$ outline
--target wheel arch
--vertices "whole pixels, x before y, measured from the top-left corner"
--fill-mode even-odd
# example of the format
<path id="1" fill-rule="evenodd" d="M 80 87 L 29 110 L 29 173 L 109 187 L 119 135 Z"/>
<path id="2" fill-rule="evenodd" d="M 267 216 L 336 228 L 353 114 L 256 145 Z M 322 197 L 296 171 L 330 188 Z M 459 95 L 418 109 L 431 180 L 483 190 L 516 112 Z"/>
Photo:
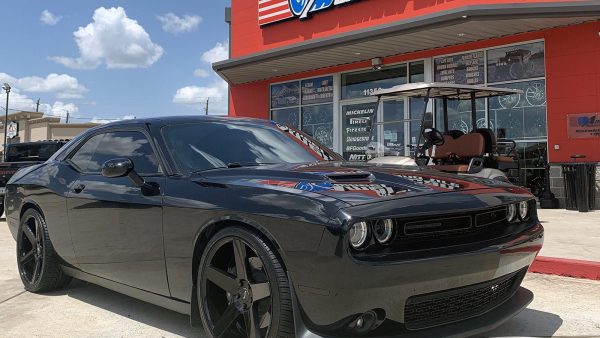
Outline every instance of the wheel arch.
<path id="1" fill-rule="evenodd" d="M 25 200 L 22 204 L 22 205 L 19 212 L 19 222 L 20 222 L 23 215 L 26 211 L 30 209 L 34 209 L 37 211 L 44 217 L 44 213 L 42 209 L 39 205 L 39 204 L 32 200 Z"/>

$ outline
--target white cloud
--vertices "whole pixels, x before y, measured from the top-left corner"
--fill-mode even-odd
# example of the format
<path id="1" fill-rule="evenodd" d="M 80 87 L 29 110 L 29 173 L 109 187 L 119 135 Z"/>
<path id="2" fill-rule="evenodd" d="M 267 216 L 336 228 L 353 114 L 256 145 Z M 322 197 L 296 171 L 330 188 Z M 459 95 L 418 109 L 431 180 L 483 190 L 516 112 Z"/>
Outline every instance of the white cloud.
<path id="1" fill-rule="evenodd" d="M 93 21 L 85 27 L 81 27 L 73 33 L 81 55 L 76 58 L 60 56 L 51 57 L 50 59 L 67 67 L 79 69 L 93 69 L 105 63 L 107 68 L 111 69 L 124 68 L 146 68 L 155 63 L 163 55 L 163 49 L 160 45 L 153 43 L 145 29 L 135 20 L 129 19 L 123 7 L 109 8 L 100 7 L 94 11 Z"/>
<path id="2" fill-rule="evenodd" d="M 40 21 L 44 24 L 52 26 L 56 25 L 62 18 L 62 17 L 56 15 L 47 10 L 45 10 L 41 13 L 40 17 Z"/>
<path id="3" fill-rule="evenodd" d="M 70 118 L 78 117 L 79 107 L 72 103 L 64 103 L 60 101 L 56 101 L 53 105 L 45 110 L 45 111 L 54 116 L 66 118 L 68 112 Z"/>
<path id="4" fill-rule="evenodd" d="M 16 78 L 5 73 L 0 73 L 0 78 L 3 82 L 7 82 L 25 92 L 36 93 L 52 93 L 55 97 L 60 99 L 77 98 L 81 98 L 88 89 L 79 83 L 77 78 L 71 76 L 66 74 L 59 74 L 53 73 L 46 76 L 45 78 L 36 76 L 31 76 L 20 78 Z"/>
<path id="5" fill-rule="evenodd" d="M 228 59 L 229 51 L 229 41 L 223 42 L 218 42 L 214 47 L 207 51 L 202 54 L 201 59 L 206 62 L 210 64 L 220 61 Z"/>
<path id="6" fill-rule="evenodd" d="M 209 99 L 209 114 L 220 115 L 227 114 L 228 88 L 227 84 L 224 80 L 217 79 L 211 86 L 189 86 L 178 89 L 173 98 L 173 103 L 189 106 L 193 106 L 199 110 L 204 111 L 207 98 Z"/>
<path id="7" fill-rule="evenodd" d="M 202 21 L 202 17 L 195 15 L 185 15 L 181 18 L 173 13 L 165 13 L 167 14 L 157 16 L 158 20 L 162 23 L 162 27 L 164 31 L 174 34 L 189 32 L 196 30 L 198 26 Z"/>
<path id="8" fill-rule="evenodd" d="M 199 68 L 194 71 L 194 76 L 196 77 L 205 78 L 209 77 L 209 73 L 206 70 Z"/>

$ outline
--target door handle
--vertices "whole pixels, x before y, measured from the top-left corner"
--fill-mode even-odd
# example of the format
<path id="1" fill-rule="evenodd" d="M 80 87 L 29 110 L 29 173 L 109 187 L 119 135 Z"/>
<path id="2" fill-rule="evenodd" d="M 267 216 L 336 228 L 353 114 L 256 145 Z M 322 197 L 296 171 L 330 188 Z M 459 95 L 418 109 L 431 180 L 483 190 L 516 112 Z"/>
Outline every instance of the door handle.
<path id="1" fill-rule="evenodd" d="M 79 193 L 85 189 L 85 185 L 81 184 L 78 184 L 74 186 L 72 190 L 75 193 Z"/>

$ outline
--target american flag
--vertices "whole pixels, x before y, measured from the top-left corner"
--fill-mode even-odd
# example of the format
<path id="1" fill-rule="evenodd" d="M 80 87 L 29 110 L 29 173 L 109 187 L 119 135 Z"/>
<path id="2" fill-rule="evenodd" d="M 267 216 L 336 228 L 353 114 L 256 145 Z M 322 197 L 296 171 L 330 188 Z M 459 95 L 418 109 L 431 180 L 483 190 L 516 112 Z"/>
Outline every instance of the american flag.
<path id="1" fill-rule="evenodd" d="M 258 9 L 259 25 L 264 25 L 293 17 L 289 4 L 289 0 L 258 0 Z"/>

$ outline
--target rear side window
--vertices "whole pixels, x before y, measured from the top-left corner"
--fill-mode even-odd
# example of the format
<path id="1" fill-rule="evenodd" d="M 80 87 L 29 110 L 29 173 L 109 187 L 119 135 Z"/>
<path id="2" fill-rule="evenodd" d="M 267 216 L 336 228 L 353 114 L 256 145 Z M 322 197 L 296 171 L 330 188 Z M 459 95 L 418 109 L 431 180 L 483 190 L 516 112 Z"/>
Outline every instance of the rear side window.
<path id="1" fill-rule="evenodd" d="M 138 173 L 149 175 L 162 173 L 158 160 L 151 146 L 149 141 L 143 133 L 135 131 L 115 131 L 96 135 L 91 138 L 72 156 L 71 161 L 76 166 L 82 171 L 90 173 L 100 173 L 103 163 L 111 159 L 118 158 L 129 158 L 134 164 L 134 168 Z"/>

